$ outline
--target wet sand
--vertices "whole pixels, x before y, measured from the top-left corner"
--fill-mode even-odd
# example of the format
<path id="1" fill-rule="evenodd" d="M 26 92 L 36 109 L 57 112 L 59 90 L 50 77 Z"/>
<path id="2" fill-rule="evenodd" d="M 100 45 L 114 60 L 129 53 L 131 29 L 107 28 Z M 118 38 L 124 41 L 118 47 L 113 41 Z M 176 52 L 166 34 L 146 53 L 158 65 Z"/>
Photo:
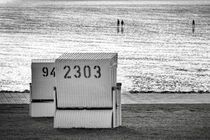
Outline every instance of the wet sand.
<path id="1" fill-rule="evenodd" d="M 160 94 L 156 93 L 142 94 L 131 94 L 126 92 L 122 94 L 122 103 L 125 104 L 206 104 L 210 103 L 210 94 L 174 94 Z"/>
<path id="2" fill-rule="evenodd" d="M 124 92 L 123 91 L 121 100 L 122 104 L 206 104 L 210 103 L 210 94 L 159 94 L 155 93 L 143 94 L 133 94 L 126 92 Z M 29 104 L 30 100 L 30 94 L 28 93 L 0 93 L 0 104 Z"/>

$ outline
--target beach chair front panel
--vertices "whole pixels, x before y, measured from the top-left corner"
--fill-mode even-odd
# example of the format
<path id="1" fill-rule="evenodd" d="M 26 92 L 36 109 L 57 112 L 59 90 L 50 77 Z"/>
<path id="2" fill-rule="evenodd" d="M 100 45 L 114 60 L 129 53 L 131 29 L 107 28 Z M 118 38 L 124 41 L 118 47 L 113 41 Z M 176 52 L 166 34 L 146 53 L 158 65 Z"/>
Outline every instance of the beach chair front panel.
<path id="1" fill-rule="evenodd" d="M 56 63 L 56 78 L 57 92 L 59 93 L 57 96 L 57 106 L 60 107 L 112 107 L 112 82 L 111 69 L 111 65 L 109 60 L 99 60 L 95 61 L 91 60 L 68 60 L 64 61 L 59 61 L 59 63 Z"/>

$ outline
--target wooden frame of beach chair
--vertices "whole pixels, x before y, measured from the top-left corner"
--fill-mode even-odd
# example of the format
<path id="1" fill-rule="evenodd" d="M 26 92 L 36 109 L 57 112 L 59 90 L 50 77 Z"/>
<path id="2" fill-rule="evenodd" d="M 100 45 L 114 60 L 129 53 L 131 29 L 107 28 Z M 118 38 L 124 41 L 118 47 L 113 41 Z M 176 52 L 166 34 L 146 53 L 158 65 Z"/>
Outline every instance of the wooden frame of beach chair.
<path id="1" fill-rule="evenodd" d="M 55 103 L 56 109 L 54 119 L 54 128 L 113 128 L 117 127 L 121 125 L 121 83 L 116 83 L 117 55 L 116 53 L 66 53 L 61 56 L 55 61 L 56 75 L 55 99 L 56 105 Z"/>
<path id="2" fill-rule="evenodd" d="M 31 73 L 32 83 L 30 83 L 30 98 L 29 111 L 29 115 L 32 117 L 53 117 L 54 115 L 55 110 L 54 95 L 54 89 L 53 89 L 55 85 L 55 72 L 54 61 L 56 60 L 48 59 L 33 59 L 31 65 Z"/>

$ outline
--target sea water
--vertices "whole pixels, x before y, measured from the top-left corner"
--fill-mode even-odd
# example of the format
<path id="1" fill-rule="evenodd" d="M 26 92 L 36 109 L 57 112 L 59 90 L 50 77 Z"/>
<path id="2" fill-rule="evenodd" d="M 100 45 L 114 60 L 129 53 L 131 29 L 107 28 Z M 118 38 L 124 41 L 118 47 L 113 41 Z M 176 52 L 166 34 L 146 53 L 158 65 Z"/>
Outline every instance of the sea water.
<path id="1" fill-rule="evenodd" d="M 205 3 L 193 1 L 169 1 L 159 3 L 158 1 L 126 1 L 104 2 L 84 1 L 79 2 L 64 0 L 46 0 L 42 1 L 38 0 L 7 0 L 0 3 L 0 90 L 16 90 L 21 91 L 29 88 L 29 84 L 31 81 L 31 59 L 36 59 L 55 58 L 66 52 L 118 52 L 118 63 L 117 80 L 123 84 L 122 91 L 169 91 L 173 92 L 180 91 L 210 91 L 210 3 Z M 124 21 L 123 33 L 117 30 L 117 19 Z M 192 34 L 192 20 L 195 20 L 195 32 Z"/>

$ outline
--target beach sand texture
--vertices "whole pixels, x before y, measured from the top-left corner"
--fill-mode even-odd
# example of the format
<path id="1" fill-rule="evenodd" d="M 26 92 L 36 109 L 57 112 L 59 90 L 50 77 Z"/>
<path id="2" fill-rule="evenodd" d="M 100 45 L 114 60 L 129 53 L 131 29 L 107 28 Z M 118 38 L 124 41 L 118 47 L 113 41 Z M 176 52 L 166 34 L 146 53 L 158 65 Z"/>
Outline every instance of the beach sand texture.
<path id="1" fill-rule="evenodd" d="M 209 91 L 210 89 L 210 28 L 210 6 L 203 2 L 198 3 L 188 1 L 184 4 L 153 4 L 133 2 L 121 4 L 120 3 L 110 4 L 95 4 L 79 3 L 75 4 L 71 1 L 36 1 L 30 0 L 26 1 L 16 0 L 16 2 L 11 0 L 6 4 L 0 4 L 0 90 L 17 90 L 21 91 L 29 88 L 29 84 L 31 81 L 31 59 L 40 58 L 55 58 L 65 52 L 116 52 L 119 54 L 118 77 L 118 82 L 122 82 L 124 91 L 136 90 L 141 91 Z M 124 34 L 117 33 L 116 24 L 117 19 L 123 19 L 125 23 Z M 196 25 L 194 35 L 192 32 L 191 22 L 194 18 Z"/>
<path id="2" fill-rule="evenodd" d="M 122 105 L 122 126 L 118 128 L 112 129 L 53 129 L 53 118 L 31 118 L 28 114 L 28 105 L 15 105 L 0 105 L 0 138 L 5 140 L 6 139 L 14 139 L 18 140 L 27 139 L 75 139 L 83 140 L 90 139 L 96 140 L 101 139 L 118 140 L 127 139 L 132 140 L 165 139 L 169 139 L 178 140 L 182 139 L 189 140 L 206 140 L 210 139 L 210 104 L 200 104 L 194 105 L 190 104 L 186 105 L 180 104 L 163 105 L 159 104 L 149 105 Z"/>

